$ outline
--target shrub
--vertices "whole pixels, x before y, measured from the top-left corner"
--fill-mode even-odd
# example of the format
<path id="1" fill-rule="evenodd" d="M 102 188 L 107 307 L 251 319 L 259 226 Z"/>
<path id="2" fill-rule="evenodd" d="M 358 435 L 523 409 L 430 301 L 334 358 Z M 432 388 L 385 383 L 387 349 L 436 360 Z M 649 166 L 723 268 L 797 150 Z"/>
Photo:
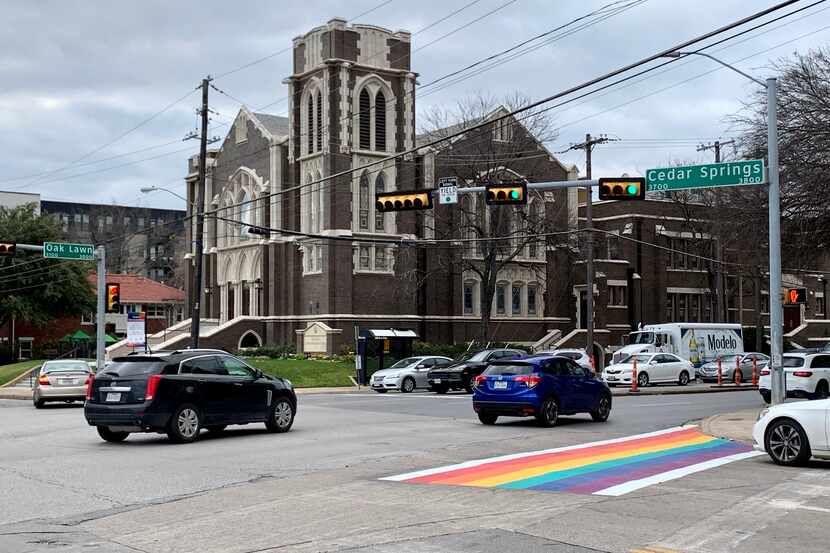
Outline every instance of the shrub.
<path id="1" fill-rule="evenodd" d="M 282 345 L 278 346 L 266 346 L 255 348 L 249 348 L 244 350 L 245 356 L 259 357 L 282 358 L 294 355 L 295 351 L 295 347 L 292 345 Z"/>

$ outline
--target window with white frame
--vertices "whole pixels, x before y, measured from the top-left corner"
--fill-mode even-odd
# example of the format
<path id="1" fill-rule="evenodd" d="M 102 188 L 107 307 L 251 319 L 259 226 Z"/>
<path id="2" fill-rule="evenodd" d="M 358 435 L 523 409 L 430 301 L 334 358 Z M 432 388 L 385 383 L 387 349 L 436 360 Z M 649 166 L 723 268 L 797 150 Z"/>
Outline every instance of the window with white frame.
<path id="1" fill-rule="evenodd" d="M 243 142 L 247 140 L 247 119 L 244 114 L 240 113 L 235 126 L 235 141 L 237 144 Z"/>
<path id="2" fill-rule="evenodd" d="M 376 210 L 375 215 L 375 232 L 385 232 L 385 213 Z M 385 178 L 382 171 L 377 174 L 375 181 L 375 194 L 386 192 L 385 182 Z"/>
<path id="3" fill-rule="evenodd" d="M 627 286 L 622 286 L 613 285 L 608 287 L 608 306 L 626 306 L 627 302 Z"/>
<path id="4" fill-rule="evenodd" d="M 373 77 L 362 87 L 357 95 L 357 104 L 356 108 L 357 119 L 355 142 L 359 150 L 388 151 L 388 137 L 391 133 L 389 127 L 393 124 L 393 120 L 389 120 L 389 107 L 394 104 L 394 97 L 388 87 L 380 84 L 380 79 Z"/>
<path id="5" fill-rule="evenodd" d="M 523 287 L 521 283 L 513 283 L 511 291 L 511 314 L 515 316 L 516 315 L 522 315 L 522 295 Z"/>
<path id="6" fill-rule="evenodd" d="M 314 147 L 315 143 L 314 136 L 314 123 L 315 119 L 314 114 L 314 94 L 310 93 L 307 98 L 306 115 L 306 133 L 305 133 L 307 148 L 307 153 L 310 154 L 314 152 Z"/>
<path id="7" fill-rule="evenodd" d="M 69 228 L 70 220 L 69 216 L 66 214 L 62 214 L 61 213 L 60 218 L 62 229 L 64 232 L 68 232 Z"/>
<path id="8" fill-rule="evenodd" d="M 621 259 L 621 246 L 620 239 L 618 235 L 610 234 L 607 237 L 607 259 L 614 260 Z"/>
<path id="9" fill-rule="evenodd" d="M 322 151 L 322 137 L 323 133 L 322 118 L 322 113 L 323 107 L 321 91 L 318 90 L 316 95 L 315 124 L 315 135 L 316 151 Z"/>
<path id="10" fill-rule="evenodd" d="M 495 141 L 508 142 L 512 140 L 513 128 L 512 120 L 505 118 L 507 119 L 502 119 L 493 123 L 493 138 Z"/>
<path id="11" fill-rule="evenodd" d="M 359 230 L 369 230 L 369 178 L 367 172 L 364 171 L 360 176 L 359 185 Z"/>
<path id="12" fill-rule="evenodd" d="M 502 283 L 497 284 L 495 293 L 496 313 L 499 314 L 505 314 L 506 310 L 506 285 Z"/>
<path id="13" fill-rule="evenodd" d="M 371 147 L 371 108 L 372 104 L 368 88 L 364 88 L 360 93 L 359 98 L 359 148 L 363 150 L 369 150 Z"/>
<path id="14" fill-rule="evenodd" d="M 323 246 L 319 244 L 307 244 L 302 247 L 303 263 L 303 270 L 304 274 L 314 274 L 322 272 L 322 250 Z"/>
<path id="15" fill-rule="evenodd" d="M 151 319 L 162 319 L 166 317 L 166 306 L 162 304 L 147 304 L 143 306 L 146 318 Z"/>
<path id="16" fill-rule="evenodd" d="M 537 306 L 537 302 L 538 288 L 536 285 L 529 285 L 527 288 L 527 311 L 528 315 L 536 315 L 538 310 Z"/>
<path id="17" fill-rule="evenodd" d="M 463 313 L 466 315 L 472 315 L 475 310 L 475 289 L 478 284 L 474 281 L 469 281 L 464 283 L 463 288 Z"/>
<path id="18" fill-rule="evenodd" d="M 394 272 L 394 258 L 392 249 L 381 245 L 360 245 L 355 247 L 355 272 L 364 272 L 385 273 L 390 274 Z"/>
<path id="19" fill-rule="evenodd" d="M 95 314 L 91 313 L 86 313 L 88 314 L 82 314 L 81 319 L 81 324 L 84 325 L 93 325 L 95 322 Z"/>

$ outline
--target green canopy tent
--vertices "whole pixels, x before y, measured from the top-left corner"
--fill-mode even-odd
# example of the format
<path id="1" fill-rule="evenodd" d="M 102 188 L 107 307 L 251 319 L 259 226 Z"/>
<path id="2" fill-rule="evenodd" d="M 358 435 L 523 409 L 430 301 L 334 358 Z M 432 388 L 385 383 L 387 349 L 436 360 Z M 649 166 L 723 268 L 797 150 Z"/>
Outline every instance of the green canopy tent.
<path id="1" fill-rule="evenodd" d="M 63 357 L 64 353 L 64 348 L 71 344 L 71 335 L 67 334 L 58 340 L 58 346 L 59 356 Z"/>
<path id="2" fill-rule="evenodd" d="M 104 340 L 106 345 L 110 345 L 115 343 L 119 341 L 118 338 L 114 337 L 113 336 L 109 334 L 105 334 Z"/>
<path id="3" fill-rule="evenodd" d="M 80 352 L 82 357 L 90 357 L 90 347 L 91 337 L 82 330 L 80 329 L 70 336 L 70 339 L 73 344 Z"/>

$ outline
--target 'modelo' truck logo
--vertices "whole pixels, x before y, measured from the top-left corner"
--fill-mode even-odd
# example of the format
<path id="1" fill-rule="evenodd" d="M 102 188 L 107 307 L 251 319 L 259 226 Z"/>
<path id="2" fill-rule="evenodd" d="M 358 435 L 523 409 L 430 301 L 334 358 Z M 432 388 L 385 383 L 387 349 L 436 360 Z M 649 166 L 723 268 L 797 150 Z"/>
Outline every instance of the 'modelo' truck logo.
<path id="1" fill-rule="evenodd" d="M 737 340 L 732 336 L 719 336 L 711 334 L 707 336 L 707 341 L 708 349 L 713 351 L 724 350 L 733 350 L 737 348 Z"/>

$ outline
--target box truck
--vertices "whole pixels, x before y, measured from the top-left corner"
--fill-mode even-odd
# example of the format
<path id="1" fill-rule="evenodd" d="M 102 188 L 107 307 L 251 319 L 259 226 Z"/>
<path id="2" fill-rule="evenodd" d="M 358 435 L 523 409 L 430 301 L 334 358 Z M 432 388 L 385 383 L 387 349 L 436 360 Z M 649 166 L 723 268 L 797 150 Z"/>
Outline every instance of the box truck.
<path id="1" fill-rule="evenodd" d="M 666 323 L 668 324 L 647 325 L 630 334 L 628 343 L 613 354 L 613 362 L 616 363 L 633 354 L 645 352 L 669 352 L 689 361 L 696 367 L 714 360 L 717 356 L 744 353 L 741 326 L 736 324 L 693 323 Z"/>

